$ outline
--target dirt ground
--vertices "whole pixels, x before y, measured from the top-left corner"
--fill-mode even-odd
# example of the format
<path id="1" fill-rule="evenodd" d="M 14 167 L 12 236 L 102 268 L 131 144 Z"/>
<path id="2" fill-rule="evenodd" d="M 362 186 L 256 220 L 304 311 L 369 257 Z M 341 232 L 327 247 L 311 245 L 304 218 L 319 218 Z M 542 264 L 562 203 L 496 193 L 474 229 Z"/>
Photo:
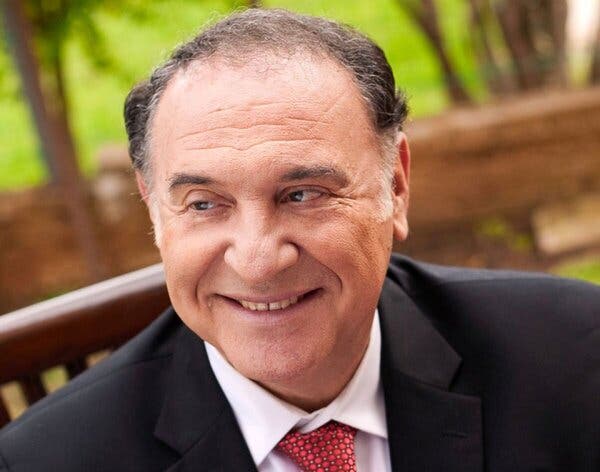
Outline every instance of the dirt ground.
<path id="1" fill-rule="evenodd" d="M 544 270 L 569 258 L 598 253 L 600 243 L 579 247 L 552 256 L 542 253 L 536 245 L 536 236 L 532 226 L 532 215 L 541 207 L 600 192 L 600 88 L 563 94 L 544 94 L 474 109 L 453 110 L 440 117 L 415 121 L 406 128 L 413 154 L 411 209 L 411 233 L 408 241 L 395 249 L 410 256 L 436 263 L 482 267 Z M 85 285 L 89 279 L 70 226 L 68 215 L 57 194 L 51 188 L 0 194 L 0 313 Z M 151 228 L 143 206 L 135 192 L 130 171 L 112 165 L 88 186 L 96 229 L 108 276 L 120 274 L 159 261 L 158 253 L 152 243 Z M 124 146 L 111 147 L 109 154 L 126 163 Z"/>

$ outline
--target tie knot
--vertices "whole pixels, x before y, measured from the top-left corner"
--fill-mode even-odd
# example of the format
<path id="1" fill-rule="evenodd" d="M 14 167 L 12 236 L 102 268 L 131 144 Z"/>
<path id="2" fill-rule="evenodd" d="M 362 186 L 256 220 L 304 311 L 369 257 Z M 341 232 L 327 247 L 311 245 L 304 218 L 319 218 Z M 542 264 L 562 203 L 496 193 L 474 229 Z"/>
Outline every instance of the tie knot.
<path id="1" fill-rule="evenodd" d="M 278 448 L 290 457 L 300 468 L 304 472 L 338 472 L 347 471 L 356 472 L 356 468 L 354 448 L 354 438 L 357 430 L 347 425 L 332 421 L 309 433 L 289 432 L 278 444 Z"/>

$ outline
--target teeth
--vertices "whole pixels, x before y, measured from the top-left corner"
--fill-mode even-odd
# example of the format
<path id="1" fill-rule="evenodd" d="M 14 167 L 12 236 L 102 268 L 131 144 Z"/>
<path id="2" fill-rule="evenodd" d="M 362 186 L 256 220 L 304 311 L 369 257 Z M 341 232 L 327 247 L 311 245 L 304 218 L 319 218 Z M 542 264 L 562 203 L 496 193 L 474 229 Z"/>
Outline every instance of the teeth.
<path id="1" fill-rule="evenodd" d="M 255 303 L 248 301 L 243 300 L 239 300 L 239 302 L 244 308 L 249 309 L 255 311 L 272 311 L 276 310 L 283 309 L 298 302 L 299 297 L 295 296 L 288 299 L 273 302 L 265 303 Z"/>

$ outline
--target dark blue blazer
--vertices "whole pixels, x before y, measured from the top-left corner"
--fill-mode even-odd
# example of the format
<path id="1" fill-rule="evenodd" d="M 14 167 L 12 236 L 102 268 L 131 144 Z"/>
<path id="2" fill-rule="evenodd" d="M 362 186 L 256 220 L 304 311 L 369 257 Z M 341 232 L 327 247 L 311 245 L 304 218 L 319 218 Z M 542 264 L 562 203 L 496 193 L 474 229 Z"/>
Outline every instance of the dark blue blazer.
<path id="1" fill-rule="evenodd" d="M 575 472 L 600 472 L 600 287 L 538 274 L 444 268 L 393 256 L 379 303 L 382 331 L 382 380 L 384 386 L 391 458 L 394 472 L 548 471 Z M 24 415 L 0 431 L 0 472 L 116 472 L 120 471 L 163 472 L 251 471 L 256 470 L 233 414 L 211 370 L 202 341 L 183 325 L 171 308 L 155 322 L 103 362 L 73 380 L 68 385 L 31 407 Z"/>

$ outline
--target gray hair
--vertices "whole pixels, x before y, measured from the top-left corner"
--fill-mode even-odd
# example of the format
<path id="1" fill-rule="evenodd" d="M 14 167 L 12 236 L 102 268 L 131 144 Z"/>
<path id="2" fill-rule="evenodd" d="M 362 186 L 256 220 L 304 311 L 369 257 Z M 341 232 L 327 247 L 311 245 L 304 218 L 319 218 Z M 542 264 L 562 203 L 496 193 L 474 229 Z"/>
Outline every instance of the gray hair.
<path id="1" fill-rule="evenodd" d="M 178 47 L 164 63 L 155 69 L 149 79 L 136 85 L 127 96 L 124 111 L 125 125 L 129 141 L 129 153 L 134 167 L 146 177 L 150 168 L 149 147 L 151 122 L 159 101 L 169 82 L 178 71 L 186 69 L 191 63 L 215 57 L 241 64 L 253 54 L 266 52 L 289 53 L 304 51 L 331 58 L 345 67 L 351 74 L 365 102 L 370 115 L 374 131 L 380 136 L 384 155 L 383 170 L 386 181 L 391 183 L 395 154 L 390 148 L 407 115 L 407 105 L 403 94 L 396 90 L 393 73 L 381 48 L 368 38 L 350 27 L 322 18 L 302 15 L 279 9 L 249 9 L 231 15 L 202 31 L 191 40 Z"/>

